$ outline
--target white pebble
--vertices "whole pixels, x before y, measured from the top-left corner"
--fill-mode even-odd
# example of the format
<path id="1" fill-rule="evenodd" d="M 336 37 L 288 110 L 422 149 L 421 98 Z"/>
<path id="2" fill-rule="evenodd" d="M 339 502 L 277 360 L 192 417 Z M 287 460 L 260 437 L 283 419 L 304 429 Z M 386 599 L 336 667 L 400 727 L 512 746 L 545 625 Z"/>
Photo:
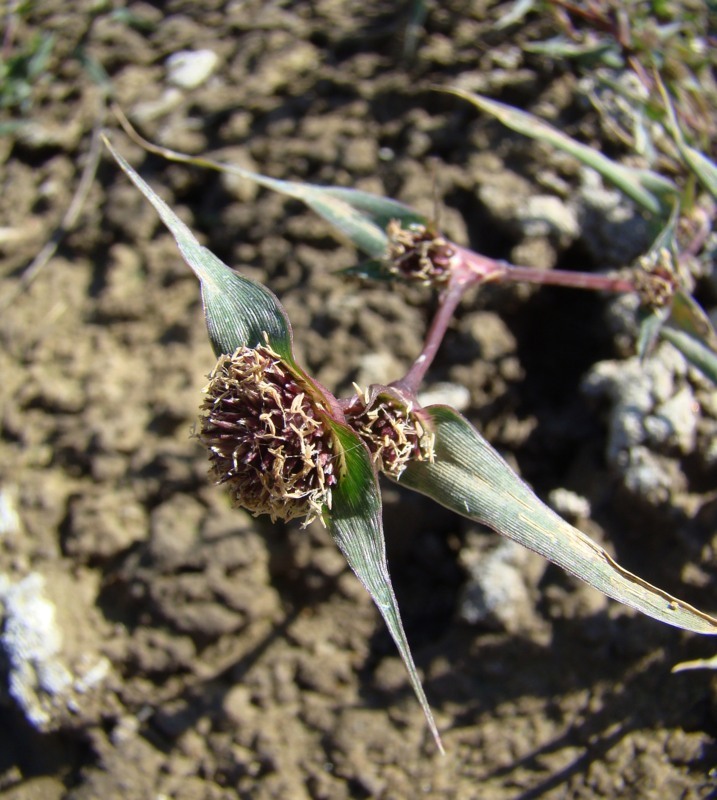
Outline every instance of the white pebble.
<path id="1" fill-rule="evenodd" d="M 166 62 L 169 83 L 182 89 L 189 90 L 197 88 L 207 81 L 214 71 L 219 61 L 217 54 L 210 50 L 199 50 L 197 51 L 180 51 L 170 55 Z"/>

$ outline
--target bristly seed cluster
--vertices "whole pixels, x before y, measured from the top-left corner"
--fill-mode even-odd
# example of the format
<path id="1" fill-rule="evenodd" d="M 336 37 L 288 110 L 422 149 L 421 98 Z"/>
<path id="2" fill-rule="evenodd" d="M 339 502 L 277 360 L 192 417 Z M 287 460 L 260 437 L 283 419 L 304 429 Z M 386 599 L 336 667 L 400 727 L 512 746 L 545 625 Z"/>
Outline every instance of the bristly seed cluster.
<path id="1" fill-rule="evenodd" d="M 411 461 L 433 461 L 435 437 L 429 427 L 427 417 L 389 389 L 372 393 L 369 389 L 363 392 L 356 386 L 357 394 L 352 404 L 345 410 L 346 420 L 366 444 L 377 469 L 397 479 Z"/>
<path id="2" fill-rule="evenodd" d="M 450 275 L 450 266 L 455 250 L 445 239 L 426 226 L 414 223 L 404 229 L 398 220 L 391 220 L 386 229 L 388 240 L 388 248 L 384 259 L 387 271 L 392 275 L 403 280 L 434 286 L 446 283 Z"/>
<path id="3" fill-rule="evenodd" d="M 206 396 L 201 408 L 199 438 L 210 450 L 211 474 L 215 481 L 229 487 L 235 505 L 246 509 L 255 515 L 269 514 L 272 520 L 305 517 L 304 525 L 321 516 L 323 509 L 331 506 L 331 487 L 336 484 L 334 438 L 326 422 L 327 413 L 314 394 L 269 346 L 253 348 L 240 347 L 233 354 L 220 357 L 204 390 Z"/>
<path id="4" fill-rule="evenodd" d="M 643 304 L 651 308 L 660 308 L 670 304 L 679 286 L 679 280 L 675 272 L 672 255 L 667 248 L 662 248 L 655 253 L 643 257 L 638 260 L 638 267 L 632 275 L 633 282 Z"/>

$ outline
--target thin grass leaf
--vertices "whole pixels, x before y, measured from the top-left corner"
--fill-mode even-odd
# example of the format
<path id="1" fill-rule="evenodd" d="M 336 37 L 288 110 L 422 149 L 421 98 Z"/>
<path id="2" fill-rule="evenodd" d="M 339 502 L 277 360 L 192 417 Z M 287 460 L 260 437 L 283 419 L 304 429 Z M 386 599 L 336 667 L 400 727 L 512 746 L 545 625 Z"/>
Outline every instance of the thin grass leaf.
<path id="1" fill-rule="evenodd" d="M 647 309 L 642 313 L 639 322 L 638 335 L 636 345 L 636 351 L 639 358 L 644 361 L 652 351 L 669 316 L 670 312 L 670 307 L 662 307 L 664 308 Z"/>
<path id="2" fill-rule="evenodd" d="M 378 282 L 391 283 L 396 280 L 396 276 L 390 273 L 387 269 L 384 261 L 375 259 L 371 259 L 357 264 L 339 271 L 340 274 L 350 277 L 355 277 Z"/>
<path id="3" fill-rule="evenodd" d="M 691 364 L 697 368 L 717 386 L 717 354 L 703 342 L 683 330 L 679 330 L 668 326 L 663 326 L 660 331 L 660 335 L 680 351 Z"/>
<path id="4" fill-rule="evenodd" d="M 683 331 L 717 354 L 717 335 L 707 314 L 691 296 L 682 290 L 678 290 L 673 298 L 669 325 Z"/>
<path id="5" fill-rule="evenodd" d="M 387 565 L 384 536 L 381 515 L 381 501 L 377 478 L 366 447 L 354 432 L 342 425 L 334 425 L 334 431 L 343 447 L 344 467 L 338 486 L 333 489 L 331 513 L 325 515 L 325 522 L 339 548 L 347 560 L 351 568 L 372 597 L 382 616 L 405 664 L 411 684 L 422 708 L 433 737 L 440 751 L 444 752 L 440 736 L 415 666 L 401 620 Z"/>
<path id="6" fill-rule="evenodd" d="M 672 667 L 671 672 L 674 673 L 699 669 L 704 669 L 717 670 L 717 655 L 704 659 L 697 659 L 679 663 Z"/>
<path id="7" fill-rule="evenodd" d="M 616 69 L 624 66 L 624 62 L 617 47 L 613 42 L 594 39 L 584 42 L 576 42 L 563 36 L 559 36 L 542 42 L 533 42 L 523 45 L 522 49 L 528 53 L 547 56 L 554 60 L 567 59 L 573 59 L 584 64 L 590 64 L 601 63 Z"/>
<path id="8" fill-rule="evenodd" d="M 633 168 L 614 162 L 598 151 L 575 140 L 533 115 L 479 95 L 455 88 L 443 90 L 465 99 L 481 110 L 493 116 L 508 128 L 538 141 L 544 142 L 575 157 L 583 164 L 594 169 L 644 209 L 654 215 L 667 216 L 678 196 L 678 188 L 673 182 L 652 171 Z"/>
<path id="9" fill-rule="evenodd" d="M 272 178 L 236 165 L 228 164 L 202 157 L 186 155 L 151 143 L 139 136 L 120 112 L 115 109 L 122 123 L 132 138 L 148 150 L 172 161 L 190 164 L 240 177 L 287 196 L 301 201 L 349 238 L 357 248 L 371 257 L 377 258 L 383 255 L 387 246 L 387 237 L 384 230 L 391 218 L 400 220 L 404 227 L 413 222 L 425 224 L 425 218 L 407 206 L 391 199 L 344 187 L 326 187 Z"/>
<path id="10" fill-rule="evenodd" d="M 677 273 L 676 240 L 676 233 L 680 215 L 680 205 L 676 203 L 667 222 L 661 229 L 644 257 L 640 260 L 640 264 L 645 264 L 648 268 L 660 265 L 663 270 L 667 270 L 671 276 L 675 277 Z M 670 304 L 660 307 L 643 307 L 640 311 L 640 315 L 637 345 L 637 353 L 640 359 L 644 360 L 653 349 L 659 337 L 662 328 L 670 317 L 671 309 Z"/>
<path id="11" fill-rule="evenodd" d="M 201 246 L 190 230 L 114 148 L 105 136 L 104 142 L 122 169 L 150 202 L 174 237 L 185 261 L 200 280 L 206 322 L 210 340 L 217 356 L 223 353 L 232 354 L 238 346 L 254 347 L 268 340 L 274 350 L 288 360 L 293 362 L 290 323 L 278 299 L 265 287 L 240 275 L 231 269 L 206 248 Z"/>
<path id="12" fill-rule="evenodd" d="M 314 186 L 313 188 L 329 196 L 342 200 L 355 209 L 363 213 L 383 230 L 391 220 L 399 220 L 405 229 L 412 224 L 429 225 L 427 218 L 410 207 L 398 201 L 359 190 L 343 187 L 322 187 Z"/>
<path id="13" fill-rule="evenodd" d="M 667 113 L 667 122 L 666 127 L 673 139 L 686 165 L 713 197 L 717 199 L 717 165 L 708 157 L 698 150 L 687 143 L 678 121 L 675 109 L 668 92 L 659 75 L 655 76 Z"/>
<path id="14" fill-rule="evenodd" d="M 410 7 L 409 18 L 406 24 L 404 32 L 403 53 L 404 59 L 411 60 L 415 55 L 419 38 L 423 30 L 428 10 L 426 0 L 413 0 Z"/>
<path id="15" fill-rule="evenodd" d="M 499 455 L 457 411 L 444 406 L 428 407 L 435 426 L 435 462 L 411 462 L 398 482 L 430 497 L 459 514 L 487 525 L 497 532 L 536 552 L 610 597 L 670 625 L 703 634 L 717 634 L 717 620 L 653 586 L 623 568 L 602 548 L 545 506 Z"/>
<path id="16" fill-rule="evenodd" d="M 520 23 L 537 5 L 537 0 L 515 0 L 512 8 L 506 13 L 502 14 L 496 22 L 494 26 L 496 30 L 502 30 L 514 24 Z"/>

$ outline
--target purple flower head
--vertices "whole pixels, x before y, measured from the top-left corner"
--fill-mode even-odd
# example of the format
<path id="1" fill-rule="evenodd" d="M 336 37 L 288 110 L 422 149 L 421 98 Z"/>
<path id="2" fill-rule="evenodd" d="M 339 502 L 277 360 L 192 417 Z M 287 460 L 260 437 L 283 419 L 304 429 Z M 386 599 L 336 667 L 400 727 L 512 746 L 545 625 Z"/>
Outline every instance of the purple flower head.
<path id="1" fill-rule="evenodd" d="M 336 444 L 327 420 L 331 410 L 322 400 L 316 387 L 308 382 L 267 345 L 254 348 L 240 347 L 232 354 L 220 357 L 204 390 L 206 396 L 201 409 L 199 438 L 210 450 L 211 474 L 215 481 L 229 487 L 234 504 L 256 515 L 269 514 L 272 520 L 305 517 L 304 525 L 321 516 L 325 508 L 331 508 L 331 487 L 336 484 Z"/>
<path id="2" fill-rule="evenodd" d="M 434 437 L 427 414 L 408 400 L 395 387 L 373 386 L 364 392 L 357 388 L 357 395 L 345 410 L 346 421 L 358 434 L 367 446 L 376 469 L 397 479 L 410 461 L 433 461 Z"/>

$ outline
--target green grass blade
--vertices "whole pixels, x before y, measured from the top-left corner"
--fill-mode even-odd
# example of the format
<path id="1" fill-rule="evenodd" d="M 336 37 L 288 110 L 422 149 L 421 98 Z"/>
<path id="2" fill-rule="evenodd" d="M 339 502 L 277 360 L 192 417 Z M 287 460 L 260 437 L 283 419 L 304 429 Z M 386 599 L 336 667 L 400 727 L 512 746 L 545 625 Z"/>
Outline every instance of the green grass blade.
<path id="1" fill-rule="evenodd" d="M 677 627 L 703 634 L 717 634 L 717 620 L 651 585 L 618 565 L 605 550 L 545 506 L 499 455 L 457 411 L 444 406 L 433 406 L 428 409 L 435 425 L 436 443 L 435 462 L 412 462 L 401 476 L 400 483 L 427 495 L 463 516 L 487 525 L 497 532 L 536 552 L 607 595 L 656 619 Z"/>
<path id="2" fill-rule="evenodd" d="M 717 354 L 717 335 L 709 317 L 694 299 L 684 291 L 678 289 L 673 298 L 669 325 L 682 331 L 692 337 Z"/>
<path id="3" fill-rule="evenodd" d="M 254 347 L 268 339 L 274 351 L 292 361 L 291 330 L 287 316 L 277 298 L 265 287 L 236 273 L 196 240 L 191 231 L 136 172 L 105 138 L 105 144 L 123 170 L 154 207 L 162 220 L 172 234 L 185 261 L 200 280 L 206 322 L 211 343 L 217 355 L 224 353 L 231 354 L 240 346 Z"/>
<path id="4" fill-rule="evenodd" d="M 657 75 L 658 85 L 667 113 L 667 122 L 666 127 L 673 139 L 686 165 L 715 199 L 717 197 L 717 165 L 709 158 L 701 152 L 687 143 L 678 121 L 676 112 L 667 90 Z"/>
<path id="5" fill-rule="evenodd" d="M 515 24 L 521 23 L 528 14 L 537 6 L 538 0 L 515 0 L 513 7 L 499 17 L 494 26 L 496 30 L 503 30 Z"/>
<path id="6" fill-rule="evenodd" d="M 680 351 L 691 364 L 697 368 L 717 386 L 717 354 L 703 342 L 683 330 L 679 330 L 665 325 L 660 330 L 660 335 Z"/>
<path id="7" fill-rule="evenodd" d="M 383 231 L 391 220 L 399 220 L 404 228 L 412 224 L 428 225 L 427 218 L 410 207 L 398 201 L 359 190 L 342 187 L 314 187 L 313 188 L 331 197 L 341 200 L 366 216 L 379 226 Z"/>
<path id="8" fill-rule="evenodd" d="M 480 110 L 493 116 L 507 127 L 521 134 L 546 143 L 577 158 L 583 164 L 594 169 L 645 210 L 658 216 L 667 216 L 678 197 L 678 188 L 673 182 L 652 171 L 631 168 L 614 162 L 598 151 L 575 140 L 533 115 L 488 98 L 458 89 L 443 90 L 469 101 Z"/>
<path id="9" fill-rule="evenodd" d="M 440 736 L 415 666 L 401 620 L 387 565 L 384 536 L 381 515 L 381 500 L 377 479 L 367 450 L 357 435 L 345 426 L 335 425 L 334 431 L 343 447 L 346 463 L 337 487 L 332 490 L 332 508 L 325 521 L 337 545 L 346 558 L 351 568 L 372 597 L 382 616 L 405 664 L 411 684 L 422 708 L 432 734 L 440 751 L 444 752 Z"/>
<path id="10" fill-rule="evenodd" d="M 148 150 L 170 160 L 235 175 L 287 196 L 301 201 L 350 239 L 357 248 L 371 257 L 378 258 L 384 255 L 387 245 L 387 237 L 384 230 L 390 219 L 398 219 L 406 226 L 413 222 L 425 223 L 425 218 L 407 206 L 389 198 L 382 197 L 358 190 L 341 187 L 321 186 L 272 178 L 242 167 L 196 156 L 191 156 L 155 145 L 142 139 L 132 132 L 133 137 Z"/>

